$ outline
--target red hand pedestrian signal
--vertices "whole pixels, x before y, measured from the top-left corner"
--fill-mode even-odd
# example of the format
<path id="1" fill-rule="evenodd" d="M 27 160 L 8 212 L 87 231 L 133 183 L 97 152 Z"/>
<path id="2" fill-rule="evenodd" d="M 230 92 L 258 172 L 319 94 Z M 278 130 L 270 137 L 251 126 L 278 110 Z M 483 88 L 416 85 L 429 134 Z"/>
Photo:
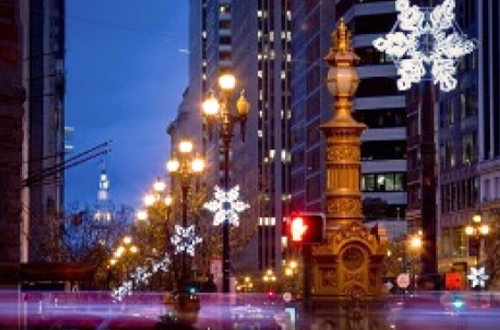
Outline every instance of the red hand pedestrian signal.
<path id="1" fill-rule="evenodd" d="M 297 217 L 292 220 L 291 228 L 292 240 L 292 241 L 297 242 L 301 242 L 304 234 L 307 230 L 308 226 L 304 224 L 304 219 L 301 217 Z"/>
<path id="2" fill-rule="evenodd" d="M 325 221 L 324 216 L 320 213 L 300 213 L 292 217 L 288 223 L 288 236 L 291 242 L 298 244 L 317 244 L 323 242 L 323 234 L 325 225 Z"/>

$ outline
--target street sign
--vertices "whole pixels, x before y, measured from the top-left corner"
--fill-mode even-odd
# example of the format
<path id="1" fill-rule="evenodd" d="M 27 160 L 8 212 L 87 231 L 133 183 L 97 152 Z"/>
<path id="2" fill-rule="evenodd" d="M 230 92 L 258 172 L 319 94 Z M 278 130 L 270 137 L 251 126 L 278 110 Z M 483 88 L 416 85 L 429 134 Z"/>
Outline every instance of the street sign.
<path id="1" fill-rule="evenodd" d="M 408 273 L 400 273 L 402 274 L 398 275 L 396 282 L 399 287 L 403 289 L 405 289 L 409 287 L 410 283 L 410 277 Z"/>

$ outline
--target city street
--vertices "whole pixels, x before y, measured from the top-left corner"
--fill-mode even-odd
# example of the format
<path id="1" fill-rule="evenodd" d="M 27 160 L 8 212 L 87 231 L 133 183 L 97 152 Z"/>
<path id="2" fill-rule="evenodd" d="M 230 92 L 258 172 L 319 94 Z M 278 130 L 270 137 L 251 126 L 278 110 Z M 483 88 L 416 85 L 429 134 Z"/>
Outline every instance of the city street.
<path id="1" fill-rule="evenodd" d="M 500 330 L 500 37 L 500 0 L 0 0 L 0 330 L 160 329 L 187 330 Z"/>

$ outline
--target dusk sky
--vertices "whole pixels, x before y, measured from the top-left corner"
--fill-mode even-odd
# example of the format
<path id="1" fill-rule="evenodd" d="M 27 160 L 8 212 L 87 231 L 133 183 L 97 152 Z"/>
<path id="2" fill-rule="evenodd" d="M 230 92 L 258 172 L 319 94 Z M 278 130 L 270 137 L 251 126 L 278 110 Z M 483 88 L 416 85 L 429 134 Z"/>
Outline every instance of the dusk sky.
<path id="1" fill-rule="evenodd" d="M 158 176 L 165 174 L 164 165 L 167 159 L 169 141 L 165 130 L 168 123 L 175 117 L 182 93 L 187 84 L 187 55 L 185 51 L 188 38 L 188 0 L 73 0 L 67 2 L 67 48 L 66 67 L 67 71 L 66 124 L 75 128 L 74 137 L 69 143 L 75 147 L 73 155 L 108 140 L 113 140 L 112 151 L 105 159 L 111 182 L 111 194 L 113 202 L 118 205 L 138 206 L 146 190 Z M 95 204 L 102 157 L 66 171 L 66 205 L 75 201 Z"/>

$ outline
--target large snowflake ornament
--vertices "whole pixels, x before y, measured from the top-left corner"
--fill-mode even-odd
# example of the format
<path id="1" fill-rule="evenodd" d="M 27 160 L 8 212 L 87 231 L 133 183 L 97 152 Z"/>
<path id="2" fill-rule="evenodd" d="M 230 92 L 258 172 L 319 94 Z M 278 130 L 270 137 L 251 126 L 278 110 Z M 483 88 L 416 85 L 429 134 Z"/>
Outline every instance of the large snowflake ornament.
<path id="1" fill-rule="evenodd" d="M 191 225 L 185 228 L 179 225 L 175 225 L 175 234 L 171 237 L 171 241 L 174 245 L 176 250 L 176 254 L 180 252 L 185 252 L 191 256 L 194 256 L 195 250 L 196 245 L 202 242 L 202 238 L 196 235 L 194 225 Z"/>
<path id="2" fill-rule="evenodd" d="M 214 199 L 211 201 L 204 204 L 204 208 L 214 213 L 213 225 L 218 226 L 226 221 L 233 226 L 239 226 L 239 213 L 240 213 L 246 210 L 251 206 L 240 200 L 240 190 L 239 186 L 235 186 L 227 192 L 215 185 L 214 192 Z"/>
<path id="3" fill-rule="evenodd" d="M 486 274 L 484 266 L 478 269 L 473 267 L 471 267 L 471 272 L 467 277 L 471 282 L 472 280 L 472 287 L 476 287 L 479 286 L 480 288 L 484 288 L 487 280 L 490 278 L 489 275 Z"/>
<path id="4" fill-rule="evenodd" d="M 441 90 L 447 92 L 456 88 L 457 82 L 455 76 L 459 59 L 464 56 L 473 52 L 475 48 L 475 43 L 467 38 L 456 23 L 454 14 L 455 0 L 444 0 L 442 4 L 432 8 L 421 8 L 415 5 L 411 6 L 409 0 L 396 0 L 396 9 L 399 13 L 397 22 L 391 32 L 384 37 L 376 39 L 373 43 L 374 47 L 390 56 L 395 63 L 400 77 L 398 84 L 399 90 L 408 90 L 413 83 L 418 83 L 429 74 L 429 68 L 435 85 L 439 83 Z"/>

